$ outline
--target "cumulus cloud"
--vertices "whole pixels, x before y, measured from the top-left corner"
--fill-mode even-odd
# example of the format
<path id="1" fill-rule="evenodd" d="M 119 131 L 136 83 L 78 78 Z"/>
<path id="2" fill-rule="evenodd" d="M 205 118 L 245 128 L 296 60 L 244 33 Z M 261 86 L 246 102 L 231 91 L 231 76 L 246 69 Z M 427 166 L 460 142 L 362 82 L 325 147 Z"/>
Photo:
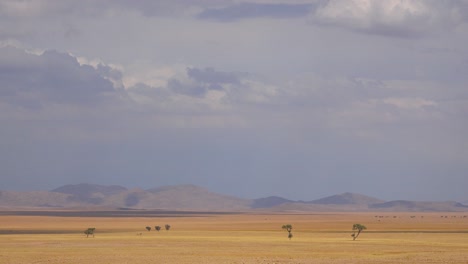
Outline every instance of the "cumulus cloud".
<path id="1" fill-rule="evenodd" d="M 424 35 L 430 32 L 439 31 L 453 28 L 463 22 L 463 10 L 466 6 L 463 1 L 414 0 L 390 0 L 386 1 L 374 0 L 332 0 L 326 2 L 312 14 L 312 21 L 318 24 L 339 27 L 368 34 L 383 35 L 402 37 L 416 37 Z"/>
<path id="2" fill-rule="evenodd" d="M 13 104 L 18 104 L 25 107 L 39 106 L 46 102 L 66 104 L 93 104 L 116 92 L 110 78 L 117 80 L 121 77 L 115 72 L 103 65 L 96 69 L 88 65 L 80 65 L 76 59 L 68 54 L 55 51 L 46 51 L 40 55 L 31 54 L 19 49 L 11 47 L 0 48 L 0 100 Z"/>
<path id="3" fill-rule="evenodd" d="M 214 113 L 227 107 L 236 107 L 243 104 L 273 103 L 278 94 L 278 87 L 255 79 L 247 73 L 223 71 L 212 68 L 186 67 L 184 71 L 178 73 L 179 69 L 163 66 L 164 72 L 171 72 L 166 75 L 167 81 L 159 80 L 157 85 L 152 84 L 151 77 L 148 83 L 143 80 L 134 83 L 130 82 L 124 83 L 126 73 L 125 69 L 110 65 L 98 60 L 90 60 L 83 57 L 78 58 L 68 53 L 64 53 L 51 50 L 42 52 L 28 52 L 24 49 L 5 46 L 0 49 L 0 103 L 12 106 L 34 109 L 40 109 L 54 105 L 94 106 L 99 107 L 111 103 L 114 109 L 128 110 L 134 113 L 163 111 L 167 115 L 174 113 L 183 113 L 188 114 L 200 111 Z M 154 72 L 161 71 L 157 68 L 149 71 Z"/>
<path id="4" fill-rule="evenodd" d="M 176 74 L 161 85 L 153 85 L 143 82 L 138 83 L 126 88 L 125 93 L 136 103 L 135 107 L 142 109 L 144 108 L 150 111 L 159 111 L 169 115 L 172 113 L 192 115 L 194 113 L 210 115 L 226 114 L 228 110 L 235 112 L 247 106 L 253 110 L 262 108 L 266 106 L 270 106 L 282 104 L 286 98 L 281 98 L 282 93 L 278 86 L 265 80 L 260 79 L 248 73 L 242 72 L 221 71 L 211 67 L 202 68 L 190 66 L 192 67 L 186 67 L 184 72 Z"/>
<path id="5" fill-rule="evenodd" d="M 171 79 L 167 82 L 167 88 L 174 93 L 189 96 L 200 98 L 204 98 L 206 104 L 213 106 L 217 109 L 222 105 L 229 107 L 240 107 L 249 104 L 256 107 L 261 107 L 265 105 L 273 105 L 282 104 L 282 100 L 287 98 L 281 98 L 280 89 L 275 85 L 264 80 L 261 80 L 247 73 L 237 72 L 226 72 L 217 70 L 213 68 L 205 68 L 187 67 L 185 76 Z"/>
<path id="6" fill-rule="evenodd" d="M 223 112 L 226 108 L 239 110 L 246 106 L 254 112 L 267 106 L 271 109 L 282 109 L 286 107 L 292 111 L 312 111 L 315 116 L 325 115 L 319 119 L 342 120 L 345 115 L 348 126 L 352 119 L 360 120 L 360 124 L 365 121 L 361 116 L 368 112 L 373 112 L 373 117 L 368 120 L 368 124 L 373 124 L 377 115 L 396 122 L 406 113 L 409 119 L 418 110 L 418 116 L 426 114 L 429 118 L 438 111 L 440 98 L 454 98 L 462 90 L 455 88 L 442 90 L 440 84 L 418 83 L 411 81 L 387 81 L 359 78 L 326 78 L 308 73 L 306 78 L 297 78 L 283 85 L 260 79 L 249 73 L 224 71 L 209 67 L 186 67 L 184 72 L 174 75 L 155 87 L 152 83 L 138 82 L 129 87 L 124 86 L 125 71 L 100 62 L 96 63 L 92 66 L 85 63 L 80 64 L 74 56 L 50 50 L 40 54 L 32 54 L 16 48 L 5 47 L 0 49 L 0 102 L 32 108 L 41 106 L 46 103 L 84 105 L 97 104 L 111 98 L 126 98 L 132 105 L 132 111 L 142 111 L 157 112 L 163 109 L 165 114 L 178 113 L 193 113 L 201 110 L 205 113 Z M 119 108 L 122 101 L 113 101 Z"/>

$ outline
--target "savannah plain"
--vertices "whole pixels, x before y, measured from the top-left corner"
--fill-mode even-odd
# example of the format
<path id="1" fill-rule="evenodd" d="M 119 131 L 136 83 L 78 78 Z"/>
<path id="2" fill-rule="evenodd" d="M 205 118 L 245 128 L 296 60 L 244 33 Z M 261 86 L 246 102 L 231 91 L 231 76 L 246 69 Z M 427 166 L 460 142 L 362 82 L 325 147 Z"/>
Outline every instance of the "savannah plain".
<path id="1" fill-rule="evenodd" d="M 468 263 L 468 213 L 298 213 L 204 213 L 174 213 L 133 216 L 131 213 L 126 215 L 99 214 L 80 216 L 79 213 L 67 215 L 46 214 L 42 215 L 21 215 L 3 212 L 0 216 L 0 264 L 41 263 L 241 263 L 458 263 Z M 354 223 L 360 223 L 367 227 L 354 242 L 351 236 L 351 228 Z M 293 239 L 289 240 L 287 232 L 280 227 L 285 224 L 292 224 Z M 95 237 L 87 238 L 83 231 L 89 227 L 96 227 Z M 163 226 L 162 230 L 158 232 L 153 229 L 155 225 Z M 169 231 L 164 230 L 165 223 L 172 225 Z M 152 226 L 151 232 L 146 230 L 145 226 Z"/>

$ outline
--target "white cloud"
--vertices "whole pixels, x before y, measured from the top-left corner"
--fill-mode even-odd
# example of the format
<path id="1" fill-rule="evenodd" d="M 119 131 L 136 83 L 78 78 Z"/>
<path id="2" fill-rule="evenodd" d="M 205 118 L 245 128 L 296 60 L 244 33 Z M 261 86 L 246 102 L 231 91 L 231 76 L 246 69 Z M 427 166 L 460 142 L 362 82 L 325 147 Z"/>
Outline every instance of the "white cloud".
<path id="1" fill-rule="evenodd" d="M 118 81 L 119 73 L 114 71 L 106 66 L 100 64 L 97 69 L 85 64 L 80 65 L 76 59 L 69 54 L 52 51 L 46 51 L 38 54 L 24 50 L 11 47 L 0 48 L 0 85 L 2 88 L 0 95 L 0 100 L 4 100 L 14 105 L 34 108 L 41 107 L 51 102 L 67 104 L 81 104 L 85 105 L 98 103 L 108 96 L 116 93 L 115 86 L 108 80 Z"/>
<path id="2" fill-rule="evenodd" d="M 431 32 L 443 30 L 452 28 L 462 22 L 462 17 L 459 4 L 451 4 L 446 1 L 420 0 L 331 0 L 321 7 L 317 9 L 313 16 L 313 21 L 321 24 L 335 26 L 371 34 L 399 36 L 402 37 L 415 37 Z"/>
<path id="3" fill-rule="evenodd" d="M 143 83 L 150 86 L 155 87 L 161 87 L 165 86 L 170 79 L 180 75 L 184 74 L 185 70 L 188 66 L 183 64 L 159 65 L 149 62 L 142 61 L 138 61 L 126 66 L 122 71 L 124 73 L 123 82 L 126 88 L 129 89 L 139 83 Z"/>

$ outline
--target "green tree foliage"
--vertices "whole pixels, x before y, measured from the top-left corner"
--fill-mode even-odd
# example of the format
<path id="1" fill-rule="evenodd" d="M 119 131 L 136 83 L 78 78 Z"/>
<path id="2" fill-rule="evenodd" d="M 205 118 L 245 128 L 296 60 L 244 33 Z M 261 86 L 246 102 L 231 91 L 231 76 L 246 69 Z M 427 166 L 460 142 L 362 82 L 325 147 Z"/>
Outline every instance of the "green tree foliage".
<path id="1" fill-rule="evenodd" d="M 87 239 L 91 234 L 93 238 L 94 236 L 95 228 L 89 228 L 85 230 L 84 233 L 85 234 L 86 234 Z"/>
<path id="2" fill-rule="evenodd" d="M 285 224 L 287 225 L 283 225 L 282 228 L 283 229 L 284 229 L 288 232 L 288 236 L 289 240 L 293 237 L 292 233 L 290 232 L 292 232 L 292 228 L 293 228 L 291 224 Z"/>
<path id="3" fill-rule="evenodd" d="M 170 231 L 168 230 L 172 227 L 168 224 L 165 225 L 165 230 L 168 231 Z"/>
<path id="4" fill-rule="evenodd" d="M 155 230 L 158 231 L 162 230 L 161 229 L 161 227 L 159 226 L 155 226 Z"/>
<path id="5" fill-rule="evenodd" d="M 146 226 L 146 230 L 149 231 L 151 230 L 151 227 L 150 226 Z"/>
<path id="6" fill-rule="evenodd" d="M 355 232 L 351 235 L 353 238 L 353 240 L 356 240 L 357 238 L 363 230 L 367 229 L 367 227 L 363 225 L 359 224 L 354 224 L 352 228 L 352 230 Z"/>

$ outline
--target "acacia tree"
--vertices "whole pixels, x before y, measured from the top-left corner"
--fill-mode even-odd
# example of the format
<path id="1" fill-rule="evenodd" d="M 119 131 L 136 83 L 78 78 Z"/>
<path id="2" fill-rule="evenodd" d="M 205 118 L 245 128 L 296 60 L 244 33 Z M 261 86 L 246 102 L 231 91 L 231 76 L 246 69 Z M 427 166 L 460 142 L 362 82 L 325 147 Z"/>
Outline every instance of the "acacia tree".
<path id="1" fill-rule="evenodd" d="M 292 230 L 292 225 L 290 224 L 285 224 L 287 225 L 283 225 L 282 228 L 283 229 L 284 229 L 288 232 L 288 236 L 289 240 L 293 237 L 292 232 L 291 234 Z"/>
<path id="2" fill-rule="evenodd" d="M 85 230 L 84 233 L 84 235 L 85 233 L 87 238 L 90 236 L 88 235 L 92 235 L 94 239 L 94 234 L 95 228 L 89 228 Z"/>
<path id="3" fill-rule="evenodd" d="M 172 227 L 168 224 L 165 225 L 165 230 L 168 231 L 170 231 L 168 230 Z"/>
<path id="4" fill-rule="evenodd" d="M 162 230 L 161 229 L 161 227 L 159 226 L 155 226 L 155 230 L 158 231 Z"/>
<path id="5" fill-rule="evenodd" d="M 151 227 L 150 226 L 146 226 L 147 231 L 150 231 L 151 229 Z"/>
<path id="6" fill-rule="evenodd" d="M 367 229 L 367 227 L 363 225 L 359 224 L 354 224 L 352 228 L 352 230 L 355 232 L 351 235 L 353 238 L 353 240 L 356 240 L 359 235 L 363 230 Z M 357 234 L 356 232 L 357 230 Z"/>

